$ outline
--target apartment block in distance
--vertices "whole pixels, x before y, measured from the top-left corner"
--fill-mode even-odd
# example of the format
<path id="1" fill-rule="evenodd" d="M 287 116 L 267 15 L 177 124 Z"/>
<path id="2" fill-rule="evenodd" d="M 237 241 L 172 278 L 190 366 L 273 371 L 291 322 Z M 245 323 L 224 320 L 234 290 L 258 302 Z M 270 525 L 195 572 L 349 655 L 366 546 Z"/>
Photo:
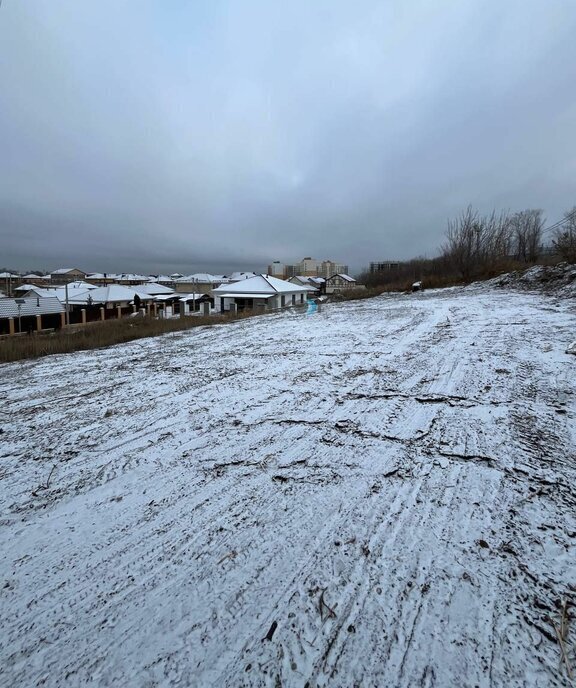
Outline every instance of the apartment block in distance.
<path id="1" fill-rule="evenodd" d="M 336 274 L 347 274 L 349 270 L 348 266 L 343 264 L 339 264 L 330 260 L 325 260 L 321 261 L 310 257 L 306 257 L 296 264 L 284 264 L 278 261 L 274 262 L 268 266 L 268 274 L 281 279 L 286 279 L 296 276 L 319 277 L 326 279 Z"/>
<path id="2" fill-rule="evenodd" d="M 370 263 L 370 273 L 387 272 L 393 272 L 399 270 L 403 263 L 400 261 L 391 261 L 387 261 L 373 262 Z"/>

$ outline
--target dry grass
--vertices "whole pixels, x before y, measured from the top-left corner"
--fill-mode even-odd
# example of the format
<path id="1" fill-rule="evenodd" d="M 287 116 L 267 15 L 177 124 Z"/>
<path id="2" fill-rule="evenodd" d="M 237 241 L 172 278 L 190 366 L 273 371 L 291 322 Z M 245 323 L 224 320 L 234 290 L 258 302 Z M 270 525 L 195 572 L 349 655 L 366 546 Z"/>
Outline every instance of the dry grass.
<path id="1" fill-rule="evenodd" d="M 557 639 L 559 644 L 562 662 L 564 663 L 565 669 L 568 677 L 571 681 L 573 677 L 570 661 L 570 655 L 568 635 L 569 635 L 569 624 L 568 601 L 565 599 L 560 602 L 560 622 L 558 626 L 553 619 L 549 619 L 555 631 Z"/>
<path id="2" fill-rule="evenodd" d="M 385 272 L 371 274 L 367 273 L 359 278 L 369 286 L 366 290 L 353 290 L 337 297 L 341 300 L 354 300 L 368 298 L 390 292 L 411 292 L 413 282 L 422 281 L 424 289 L 445 288 L 455 286 L 464 286 L 473 282 L 488 280 L 503 274 L 519 271 L 523 271 L 534 265 L 512 260 L 504 260 L 494 265 L 475 272 L 466 280 L 460 275 L 448 270 L 444 270 L 432 261 L 420 261 L 421 265 L 418 271 L 406 268 L 409 275 L 404 274 L 394 275 Z M 557 263 L 553 256 L 541 260 L 536 264 L 552 266 Z"/>
<path id="3" fill-rule="evenodd" d="M 452 266 L 441 259 L 416 259 L 405 264 L 397 271 L 391 272 L 387 271 L 372 273 L 366 272 L 359 277 L 359 281 L 367 285 L 370 291 L 379 290 L 375 293 L 390 292 L 403 292 L 411 290 L 411 285 L 417 281 L 422 281 L 424 288 L 441 288 L 468 284 L 477 281 L 487 280 L 502 274 L 518 271 L 523 271 L 535 265 L 553 266 L 559 262 L 556 256 L 544 256 L 535 263 L 530 263 L 509 259 L 501 259 L 491 265 L 475 267 L 466 278 Z M 354 295 L 349 298 L 367 298 Z"/>
<path id="4" fill-rule="evenodd" d="M 358 300 L 370 298 L 386 293 L 403 292 L 412 292 L 412 284 L 417 280 L 411 279 L 400 279 L 386 284 L 372 286 L 365 289 L 354 289 L 332 296 L 333 300 L 340 300 L 344 301 L 351 300 Z M 423 284 L 426 289 L 439 288 L 465 284 L 462 280 L 455 277 L 441 277 L 433 275 L 423 279 Z"/>
<path id="5" fill-rule="evenodd" d="M 162 334 L 190 329 L 196 327 L 228 322 L 253 316 L 254 312 L 247 313 L 204 316 L 192 316 L 180 319 L 129 318 L 93 323 L 83 326 L 74 326 L 48 333 L 38 333 L 0 338 L 0 363 L 8 362 L 82 350 L 88 350 L 106 347 L 143 338 L 157 336 Z"/>
<path id="6" fill-rule="evenodd" d="M 348 291 L 331 295 L 329 295 L 330 300 L 335 302 L 339 301 L 360 300 L 374 297 L 388 291 L 393 291 L 387 287 L 381 286 L 377 287 L 362 289 L 352 289 Z"/>

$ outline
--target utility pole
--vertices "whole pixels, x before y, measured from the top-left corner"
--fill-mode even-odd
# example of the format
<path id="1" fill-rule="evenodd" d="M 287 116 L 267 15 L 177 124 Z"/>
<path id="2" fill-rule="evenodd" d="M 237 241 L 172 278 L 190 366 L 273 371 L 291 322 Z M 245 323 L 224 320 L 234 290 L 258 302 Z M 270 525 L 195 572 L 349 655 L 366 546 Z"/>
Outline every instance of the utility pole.
<path id="1" fill-rule="evenodd" d="M 66 282 L 65 285 L 65 297 L 66 307 L 65 305 L 66 313 L 66 325 L 70 325 L 69 312 L 69 308 L 68 287 L 68 282 Z"/>
<path id="2" fill-rule="evenodd" d="M 21 309 L 23 304 L 26 303 L 25 299 L 17 298 L 15 301 L 17 305 L 18 313 L 18 332 L 20 333 L 22 332 L 21 323 Z"/>

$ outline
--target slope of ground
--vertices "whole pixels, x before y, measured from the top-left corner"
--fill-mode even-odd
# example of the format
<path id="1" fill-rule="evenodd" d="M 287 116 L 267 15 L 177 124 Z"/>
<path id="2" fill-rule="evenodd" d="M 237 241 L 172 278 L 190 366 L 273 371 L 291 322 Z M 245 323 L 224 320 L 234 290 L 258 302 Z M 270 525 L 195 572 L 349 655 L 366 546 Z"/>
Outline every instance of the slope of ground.
<path id="1" fill-rule="evenodd" d="M 500 275 L 483 283 L 482 287 L 491 286 L 510 288 L 536 290 L 551 293 L 568 298 L 576 296 L 576 265 L 567 263 L 560 263 L 548 266 L 536 265 L 525 270 Z"/>
<path id="2" fill-rule="evenodd" d="M 563 600 L 571 605 L 575 596 L 576 358 L 564 352 L 576 332 L 576 304 L 534 294 L 475 289 L 389 297 L 326 306 L 315 316 L 285 313 L 115 347 L 0 367 L 0 548 L 0 686 L 165 686 L 568 686 L 574 633 L 560 630 Z"/>

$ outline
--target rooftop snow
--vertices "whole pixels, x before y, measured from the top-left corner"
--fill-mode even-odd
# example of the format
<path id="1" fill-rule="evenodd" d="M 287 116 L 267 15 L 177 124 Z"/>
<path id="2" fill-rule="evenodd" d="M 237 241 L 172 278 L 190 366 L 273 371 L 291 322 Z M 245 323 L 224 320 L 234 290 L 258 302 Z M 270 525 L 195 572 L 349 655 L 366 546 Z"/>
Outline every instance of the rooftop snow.
<path id="1" fill-rule="evenodd" d="M 69 272 L 75 271 L 80 272 L 83 274 L 87 274 L 77 268 L 60 268 L 60 269 L 53 270 L 51 274 L 58 274 L 56 275 L 71 273 Z"/>
<path id="2" fill-rule="evenodd" d="M 237 298 L 256 299 L 260 298 L 265 299 L 273 298 L 276 294 L 276 293 L 267 294 L 262 292 L 232 292 L 228 291 L 221 293 L 216 294 L 214 290 L 213 294 L 219 298 Z"/>
<path id="3" fill-rule="evenodd" d="M 148 294 L 152 295 L 169 294 L 174 293 L 174 290 L 169 287 L 154 282 L 151 283 L 135 285 L 139 292 Z"/>
<path id="4" fill-rule="evenodd" d="M 195 274 L 182 277 L 175 280 L 175 282 L 182 283 L 206 283 L 210 284 L 219 280 L 215 276 L 208 273 L 195 273 Z"/>
<path id="5" fill-rule="evenodd" d="M 337 274 L 332 276 L 328 279 L 331 279 L 335 277 L 338 277 L 350 282 L 356 282 L 356 280 L 350 276 L 346 274 L 343 274 L 339 273 Z"/>
<path id="6" fill-rule="evenodd" d="M 223 295 L 240 296 L 244 294 L 255 294 L 259 296 L 263 294 L 290 293 L 307 292 L 307 288 L 273 277 L 264 275 L 259 275 L 237 282 L 224 285 L 213 290 L 213 294 L 219 296 Z"/>
<path id="7" fill-rule="evenodd" d="M 69 295 L 69 303 L 82 304 L 90 302 L 94 304 L 114 303 L 123 302 L 132 302 L 137 294 L 142 301 L 150 300 L 154 297 L 150 295 L 139 291 L 136 287 L 132 287 L 116 284 L 99 287 L 83 292 Z"/>
<path id="8" fill-rule="evenodd" d="M 28 297 L 30 298 L 18 299 L 24 303 L 18 304 L 15 299 L 9 298 L 0 298 L 0 319 L 12 317 L 49 314 L 64 312 L 64 308 L 61 302 L 55 297 Z"/>

